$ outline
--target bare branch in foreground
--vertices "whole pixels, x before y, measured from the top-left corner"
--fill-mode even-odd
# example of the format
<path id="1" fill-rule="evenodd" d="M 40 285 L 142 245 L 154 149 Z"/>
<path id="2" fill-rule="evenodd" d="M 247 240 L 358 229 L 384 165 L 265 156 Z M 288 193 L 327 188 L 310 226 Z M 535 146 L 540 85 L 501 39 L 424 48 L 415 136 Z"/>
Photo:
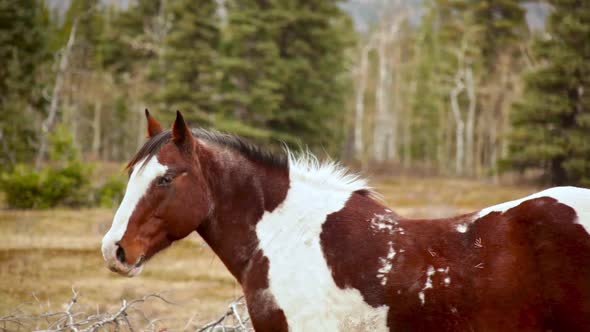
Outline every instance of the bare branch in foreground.
<path id="1" fill-rule="evenodd" d="M 198 329 L 197 332 L 249 332 L 254 331 L 247 311 L 244 296 L 241 296 L 229 305 L 228 310 L 219 318 L 211 322 L 206 324 Z M 190 321 L 187 325 L 191 325 Z"/>
<path id="2" fill-rule="evenodd" d="M 165 331 L 166 329 L 161 327 L 159 323 L 162 319 L 152 319 L 147 317 L 138 306 L 143 303 L 155 299 L 170 304 L 175 304 L 157 294 L 150 294 L 134 300 L 129 301 L 123 300 L 116 312 L 102 312 L 97 308 L 94 313 L 89 314 L 84 311 L 85 307 L 78 303 L 79 292 L 72 288 L 73 295 L 63 311 L 53 311 L 39 301 L 22 305 L 17 308 L 14 313 L 4 316 L 0 316 L 0 331 L 26 331 L 49 332 L 67 331 L 76 332 L 89 332 L 110 330 L 117 331 L 133 331 L 137 329 L 144 331 Z M 39 304 L 40 313 L 26 313 L 24 306 Z M 140 326 L 143 320 L 144 325 Z"/>

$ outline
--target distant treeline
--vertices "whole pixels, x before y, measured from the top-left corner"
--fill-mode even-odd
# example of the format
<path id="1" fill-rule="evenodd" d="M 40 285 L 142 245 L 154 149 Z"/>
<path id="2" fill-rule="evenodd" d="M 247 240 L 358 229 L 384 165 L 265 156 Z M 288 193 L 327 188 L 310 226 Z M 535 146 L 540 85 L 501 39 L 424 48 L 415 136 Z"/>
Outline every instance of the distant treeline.
<path id="1" fill-rule="evenodd" d="M 50 11 L 42 0 L 0 1 L 0 168 L 10 170 L 20 163 L 34 164 L 39 168 L 48 158 L 51 133 L 57 128 L 67 128 L 78 151 L 87 159 L 123 161 L 145 140 L 144 108 L 148 108 L 165 123 L 171 121 L 175 110 L 182 110 L 191 124 L 239 134 L 261 143 L 283 142 L 293 146 L 305 145 L 366 167 L 389 165 L 429 169 L 437 173 L 491 178 L 504 170 L 531 170 L 550 183 L 590 184 L 590 1 L 548 1 L 551 9 L 545 31 L 529 32 L 522 0 L 426 0 L 417 16 L 417 9 L 393 0 L 381 11 L 379 21 L 368 32 L 358 33 L 338 0 L 134 0 L 127 9 L 107 6 L 100 0 L 73 0 L 65 14 Z"/>
<path id="2" fill-rule="evenodd" d="M 391 1 L 391 6 L 382 13 L 381 21 L 359 42 L 356 71 L 353 72 L 356 90 L 352 125 L 355 134 L 350 136 L 348 154 L 369 164 L 373 162 L 394 161 L 410 168 L 421 167 L 445 174 L 481 177 L 494 177 L 506 170 L 532 171 L 526 174 L 539 175 L 538 179 L 554 184 L 590 184 L 590 46 L 590 1 L 545 1 L 551 9 L 544 31 L 530 31 L 525 18 L 524 1 L 508 0 L 431 0 L 425 2 L 421 12 L 405 7 L 403 1 Z M 418 25 L 413 19 L 420 16 Z"/>

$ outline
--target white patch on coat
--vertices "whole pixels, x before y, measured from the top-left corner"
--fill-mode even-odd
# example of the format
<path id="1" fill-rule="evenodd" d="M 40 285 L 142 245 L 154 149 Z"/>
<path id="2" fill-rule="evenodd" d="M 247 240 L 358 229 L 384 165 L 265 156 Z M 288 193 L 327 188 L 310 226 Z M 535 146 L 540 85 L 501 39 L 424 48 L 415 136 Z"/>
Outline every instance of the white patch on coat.
<path id="1" fill-rule="evenodd" d="M 423 306 L 425 303 L 425 290 L 433 288 L 432 277 L 436 272 L 433 266 L 429 266 L 426 273 L 427 278 L 425 282 L 425 284 L 421 291 L 419 292 L 418 296 Z"/>
<path id="2" fill-rule="evenodd" d="M 468 225 L 463 223 L 464 224 L 458 224 L 456 227 L 456 231 L 460 233 L 465 233 L 468 229 Z"/>
<path id="3" fill-rule="evenodd" d="M 588 234 L 590 234 L 590 189 L 587 189 L 568 186 L 570 187 L 556 187 L 545 190 L 517 200 L 511 201 L 483 209 L 477 214 L 477 217 L 483 217 L 493 212 L 500 212 L 502 213 L 528 200 L 541 197 L 550 197 L 555 199 L 561 203 L 569 206 L 574 209 L 578 217 L 577 222 L 583 226 Z"/>
<path id="4" fill-rule="evenodd" d="M 159 176 L 164 175 L 168 167 L 159 163 L 155 155 L 147 163 L 145 158 L 136 164 L 132 173 L 129 179 L 124 197 L 114 217 L 112 226 L 102 239 L 102 250 L 103 256 L 106 261 L 115 260 L 116 243 L 121 240 L 126 231 L 129 220 L 133 213 L 137 204 L 145 194 L 153 180 Z"/>
<path id="5" fill-rule="evenodd" d="M 359 290 L 352 288 L 342 289 L 337 286 L 325 259 L 320 242 L 322 227 L 328 215 L 342 209 L 354 190 L 366 189 L 365 182 L 345 174 L 334 164 L 321 165 L 313 158 L 311 164 L 290 159 L 290 188 L 284 202 L 271 213 L 266 212 L 255 228 L 260 248 L 269 261 L 269 289 L 275 299 L 277 304 L 284 312 L 290 331 L 387 331 L 387 306 L 373 308 L 365 302 Z"/>
<path id="6" fill-rule="evenodd" d="M 428 289 L 434 288 L 433 280 L 432 278 L 436 273 L 445 274 L 447 275 L 443 280 L 443 286 L 447 286 L 450 284 L 451 280 L 448 274 L 450 269 L 448 266 L 445 268 L 438 268 L 435 270 L 433 266 L 429 266 L 426 273 L 427 278 L 424 286 L 420 292 L 419 292 L 418 296 L 422 305 L 426 304 L 425 303 L 425 291 Z"/>
<path id="7" fill-rule="evenodd" d="M 379 259 L 381 266 L 381 267 L 377 272 L 377 276 L 381 281 L 381 283 L 384 287 L 387 283 L 388 277 L 387 277 L 392 268 L 393 264 L 393 260 L 396 254 L 393 241 L 389 241 L 389 249 L 388 253 L 386 257 L 382 257 Z"/>
<path id="8" fill-rule="evenodd" d="M 376 213 L 370 221 L 370 226 L 373 230 L 378 231 L 386 231 L 391 234 L 396 230 L 397 226 L 397 220 L 394 219 L 393 215 L 389 214 L 380 214 Z"/>

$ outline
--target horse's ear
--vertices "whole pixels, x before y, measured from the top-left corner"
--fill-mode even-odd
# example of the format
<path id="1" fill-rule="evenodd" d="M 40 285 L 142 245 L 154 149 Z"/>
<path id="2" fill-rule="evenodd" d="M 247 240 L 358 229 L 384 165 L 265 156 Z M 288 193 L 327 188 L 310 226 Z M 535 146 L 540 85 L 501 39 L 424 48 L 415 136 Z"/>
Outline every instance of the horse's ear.
<path id="1" fill-rule="evenodd" d="M 184 119 L 180 111 L 177 111 L 176 118 L 174 123 L 172 127 L 172 134 L 173 140 L 176 144 L 180 145 L 189 146 L 193 139 L 192 134 L 190 130 L 186 124 Z"/>
<path id="2" fill-rule="evenodd" d="M 147 121 L 147 129 L 148 137 L 153 137 L 163 131 L 162 127 L 159 123 L 155 118 L 151 116 L 147 108 L 146 107 L 145 112 L 145 113 Z"/>

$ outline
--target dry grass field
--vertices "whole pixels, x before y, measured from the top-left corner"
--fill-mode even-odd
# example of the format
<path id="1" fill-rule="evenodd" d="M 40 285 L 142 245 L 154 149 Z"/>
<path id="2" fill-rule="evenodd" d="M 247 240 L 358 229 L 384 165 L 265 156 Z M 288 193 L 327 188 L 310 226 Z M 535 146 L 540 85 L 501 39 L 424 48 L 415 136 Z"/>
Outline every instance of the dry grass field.
<path id="1" fill-rule="evenodd" d="M 219 316 L 225 309 L 228 303 L 240 295 L 239 287 L 220 262 L 196 234 L 176 244 L 149 262 L 141 275 L 131 279 L 118 276 L 105 268 L 99 248 L 102 236 L 110 226 L 113 211 L 105 209 L 83 209 L 76 210 L 14 211 L 0 209 L 0 316 L 8 314 L 20 305 L 35 310 L 63 309 L 64 304 L 69 301 L 72 286 L 80 293 L 80 300 L 92 311 L 112 310 L 120 305 L 120 300 L 137 298 L 150 293 L 158 293 L 176 304 L 167 304 L 160 301 L 151 301 L 143 305 L 142 309 L 148 316 L 161 318 L 160 326 L 175 330 L 182 330 L 189 321 L 204 323 Z M 393 210 L 403 215 L 413 217 L 442 217 L 464 212 L 512 199 L 534 192 L 538 188 L 495 185 L 465 180 L 409 178 L 381 178 L 372 183 Z"/>

